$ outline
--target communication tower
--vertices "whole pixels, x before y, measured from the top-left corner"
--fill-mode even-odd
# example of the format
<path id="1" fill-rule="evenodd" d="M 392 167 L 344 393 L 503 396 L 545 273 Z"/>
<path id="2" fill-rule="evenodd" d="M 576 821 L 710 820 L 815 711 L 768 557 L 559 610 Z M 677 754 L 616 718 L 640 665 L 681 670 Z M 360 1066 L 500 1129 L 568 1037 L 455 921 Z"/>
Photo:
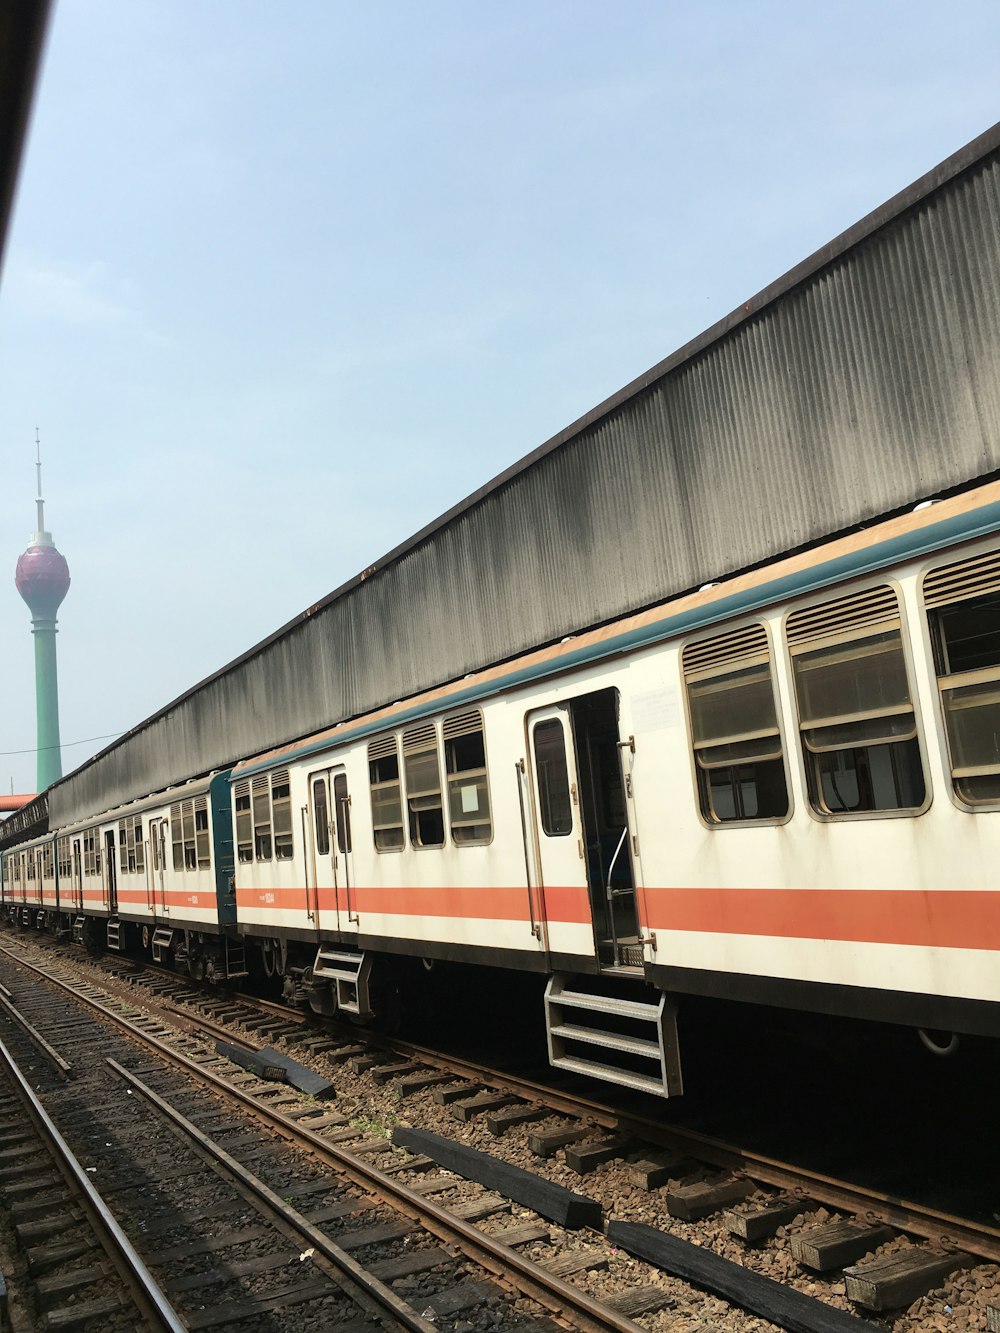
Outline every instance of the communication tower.
<path id="1" fill-rule="evenodd" d="M 17 589 L 31 611 L 35 650 L 37 738 L 37 791 L 42 792 L 62 776 L 59 724 L 56 650 L 57 612 L 70 586 L 70 577 L 67 561 L 55 547 L 51 534 L 45 529 L 41 480 L 40 446 L 36 429 L 37 509 L 37 526 L 28 546 L 17 562 L 15 581 Z"/>

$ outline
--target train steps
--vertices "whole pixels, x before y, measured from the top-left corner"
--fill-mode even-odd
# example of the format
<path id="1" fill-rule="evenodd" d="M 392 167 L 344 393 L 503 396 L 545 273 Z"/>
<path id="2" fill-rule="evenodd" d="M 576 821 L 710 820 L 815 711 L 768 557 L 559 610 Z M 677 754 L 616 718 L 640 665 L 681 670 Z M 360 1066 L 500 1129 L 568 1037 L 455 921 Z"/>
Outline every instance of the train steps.
<path id="1" fill-rule="evenodd" d="M 545 1013 L 550 1065 L 660 1097 L 679 1095 L 683 1091 L 674 1005 L 665 994 L 639 980 L 606 973 L 585 976 L 557 973 L 550 978 L 545 991 Z"/>

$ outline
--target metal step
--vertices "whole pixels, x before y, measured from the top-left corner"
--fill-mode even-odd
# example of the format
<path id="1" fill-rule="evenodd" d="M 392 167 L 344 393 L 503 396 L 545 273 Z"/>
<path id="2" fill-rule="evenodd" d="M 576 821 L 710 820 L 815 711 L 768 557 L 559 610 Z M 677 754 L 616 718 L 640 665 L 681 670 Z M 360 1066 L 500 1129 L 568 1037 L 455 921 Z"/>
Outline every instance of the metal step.
<path id="1" fill-rule="evenodd" d="M 72 936 L 74 943 L 83 945 L 83 935 L 86 918 L 83 916 L 77 916 L 74 920 L 72 930 Z"/>
<path id="2" fill-rule="evenodd" d="M 106 931 L 107 943 L 108 948 L 118 951 L 122 950 L 120 937 L 121 929 L 121 921 L 117 918 L 110 918 L 107 923 Z"/>
<path id="3" fill-rule="evenodd" d="M 246 963 L 246 953 L 244 943 L 233 941 L 225 937 L 225 977 L 230 980 L 244 977 L 249 975 Z"/>
<path id="4" fill-rule="evenodd" d="M 551 1035 L 566 1040 L 573 1040 L 658 1060 L 660 1055 L 660 1046 L 658 1041 L 623 1035 L 577 1025 L 564 1023 L 551 1027 Z"/>
<path id="5" fill-rule="evenodd" d="M 558 1003 L 562 1006 L 582 1009 L 594 1013 L 613 1014 L 617 1016 L 643 1020 L 649 1017 L 651 1007 L 648 1002 L 628 1000 L 615 996 L 596 995 L 563 989 L 559 992 Z"/>
<path id="6" fill-rule="evenodd" d="M 365 953 L 357 953 L 319 945 L 312 969 L 312 983 L 329 981 L 335 994 L 338 1009 L 363 1017 L 371 1014 L 368 982 L 371 969 L 371 958 Z"/>
<path id="7" fill-rule="evenodd" d="M 683 1091 L 678 1048 L 675 1007 L 664 992 L 657 991 L 638 978 L 627 978 L 619 974 L 586 978 L 586 990 L 570 976 L 556 973 L 550 978 L 545 991 L 545 1013 L 550 1065 L 667 1098 Z M 568 1021 L 571 1016 L 588 1016 L 590 1024 Z M 587 1047 L 593 1054 L 581 1052 L 579 1046 Z M 638 1027 L 643 1030 L 643 1036 L 633 1030 Z"/>
<path id="8" fill-rule="evenodd" d="M 659 1096 L 665 1096 L 661 1078 L 657 1076 L 645 1075 L 632 1071 L 615 1069 L 613 1078 L 609 1075 L 607 1066 L 580 1058 L 566 1056 L 559 1060 L 558 1067 L 589 1077 L 613 1082 L 617 1085 Z"/>
<path id="9" fill-rule="evenodd" d="M 151 949 L 153 960 L 158 963 L 166 962 L 165 955 L 170 950 L 175 932 L 172 928 L 162 927 L 157 927 L 153 933 Z"/>

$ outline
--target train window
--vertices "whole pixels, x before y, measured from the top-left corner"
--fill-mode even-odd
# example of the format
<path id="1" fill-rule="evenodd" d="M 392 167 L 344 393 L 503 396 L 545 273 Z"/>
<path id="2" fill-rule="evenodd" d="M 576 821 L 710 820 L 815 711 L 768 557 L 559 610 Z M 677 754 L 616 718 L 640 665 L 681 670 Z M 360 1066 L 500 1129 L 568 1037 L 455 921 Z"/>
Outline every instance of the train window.
<path id="1" fill-rule="evenodd" d="M 182 803 L 183 847 L 184 845 L 183 860 L 185 870 L 197 870 L 197 861 L 195 821 L 193 802 L 189 800 Z"/>
<path id="2" fill-rule="evenodd" d="M 346 774 L 338 773 L 334 779 L 334 806 L 335 810 L 338 850 L 343 854 L 351 852 L 350 805 Z"/>
<path id="3" fill-rule="evenodd" d="M 293 832 L 289 775 L 287 770 L 281 770 L 271 775 L 271 791 L 274 834 L 274 859 L 291 859 L 293 855 Z"/>
<path id="4" fill-rule="evenodd" d="M 211 864 L 208 809 L 206 796 L 195 799 L 194 806 L 195 853 L 197 869 L 209 869 Z M 141 849 L 141 835 L 137 839 L 137 846 Z"/>
<path id="5" fill-rule="evenodd" d="M 58 874 L 60 879 L 69 877 L 72 872 L 71 846 L 69 837 L 64 837 L 57 840 L 57 854 Z"/>
<path id="6" fill-rule="evenodd" d="M 924 802 L 926 790 L 902 639 L 900 615 L 895 591 L 885 585 L 791 613 L 786 627 L 811 804 L 820 814 L 835 815 L 918 809 Z"/>
<path id="7" fill-rule="evenodd" d="M 993 552 L 930 571 L 924 581 L 923 590 L 931 631 L 938 689 L 945 724 L 952 780 L 957 795 L 968 804 L 977 807 L 1000 805 L 1000 552 Z"/>
<path id="8" fill-rule="evenodd" d="M 325 856 L 329 854 L 330 848 L 329 825 L 329 816 L 327 798 L 327 787 L 325 778 L 317 778 L 312 783 L 313 807 L 315 834 L 315 842 L 317 854 Z"/>
<path id="9" fill-rule="evenodd" d="M 440 772 L 436 729 L 433 722 L 407 730 L 403 735 L 403 750 L 410 837 L 411 843 L 417 847 L 441 847 L 445 841 Z"/>
<path id="10" fill-rule="evenodd" d="M 544 833 L 549 836 L 565 836 L 571 834 L 573 822 L 564 730 L 560 721 L 554 718 L 538 722 L 533 728 L 532 737 L 537 777 L 540 817 Z"/>
<path id="11" fill-rule="evenodd" d="M 449 811 L 452 839 L 457 844 L 488 844 L 492 836 L 489 789 L 482 716 L 478 709 L 444 719 L 442 729 L 448 790 Z"/>
<path id="12" fill-rule="evenodd" d="M 242 863 L 253 862 L 253 832 L 250 789 L 248 781 L 237 782 L 234 786 L 237 853 L 238 861 Z"/>
<path id="13" fill-rule="evenodd" d="M 171 805 L 170 817 L 172 841 L 172 849 L 173 869 L 178 872 L 183 871 L 184 867 L 184 844 L 182 822 L 182 809 L 180 804 Z"/>
<path id="14" fill-rule="evenodd" d="M 682 657 L 701 813 L 712 824 L 782 819 L 788 814 L 789 802 L 767 635 L 763 625 L 755 624 L 685 646 Z"/>
<path id="15" fill-rule="evenodd" d="M 119 867 L 121 873 L 142 873 L 144 868 L 141 816 L 131 816 L 119 821 L 118 828 Z"/>
<path id="16" fill-rule="evenodd" d="M 101 859 L 100 842 L 97 830 L 93 829 L 84 833 L 84 871 L 86 875 L 101 875 Z"/>
<path id="17" fill-rule="evenodd" d="M 253 778 L 252 785 L 253 846 L 255 860 L 272 860 L 271 809 L 270 802 L 269 781 L 267 776 Z"/>
<path id="18" fill-rule="evenodd" d="M 370 743 L 368 749 L 369 777 L 374 837 L 374 845 L 378 851 L 393 851 L 402 849 L 405 843 L 397 744 L 395 736 L 388 736 Z"/>

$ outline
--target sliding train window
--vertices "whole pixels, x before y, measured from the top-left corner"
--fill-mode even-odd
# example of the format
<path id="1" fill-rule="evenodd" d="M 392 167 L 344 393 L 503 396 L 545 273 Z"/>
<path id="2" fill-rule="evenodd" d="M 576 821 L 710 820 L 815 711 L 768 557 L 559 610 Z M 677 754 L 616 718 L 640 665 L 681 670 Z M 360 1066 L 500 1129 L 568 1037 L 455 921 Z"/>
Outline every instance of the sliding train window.
<path id="1" fill-rule="evenodd" d="M 392 735 L 372 741 L 368 747 L 368 761 L 374 844 L 378 852 L 397 851 L 404 847 L 405 841 L 400 775 L 396 736 Z"/>
<path id="2" fill-rule="evenodd" d="M 441 782 L 436 727 L 432 722 L 409 729 L 403 733 L 403 754 L 410 841 L 413 846 L 422 848 L 443 846 L 445 840 Z"/>
<path id="3" fill-rule="evenodd" d="M 293 826 L 291 805 L 290 782 L 288 770 L 279 770 L 271 775 L 271 792 L 274 835 L 274 855 L 277 860 L 292 859 L 294 853 L 293 838 Z"/>
<path id="4" fill-rule="evenodd" d="M 762 624 L 754 624 L 689 644 L 683 649 L 682 664 L 691 729 L 700 811 L 711 825 L 782 820 L 789 814 L 789 801 L 767 632 Z"/>
<path id="5" fill-rule="evenodd" d="M 58 874 L 60 879 L 67 879 L 71 876 L 72 870 L 71 841 L 68 837 L 58 838 L 57 847 L 57 854 Z"/>
<path id="6" fill-rule="evenodd" d="M 83 837 L 84 855 L 84 874 L 90 876 L 99 872 L 99 859 L 95 870 L 95 838 L 94 831 L 91 830 L 84 833 Z"/>
<path id="7" fill-rule="evenodd" d="M 923 595 L 931 633 L 938 690 L 944 719 L 952 783 L 959 800 L 975 808 L 1000 807 L 1000 552 L 992 552 L 931 570 L 923 581 Z"/>
<path id="8" fill-rule="evenodd" d="M 254 777 L 251 787 L 253 826 L 253 841 L 254 859 L 258 861 L 270 861 L 272 857 L 272 838 L 270 793 L 268 776 Z"/>
<path id="9" fill-rule="evenodd" d="M 482 716 L 478 709 L 443 719 L 442 729 L 448 790 L 449 816 L 452 840 L 459 845 L 485 844 L 491 841 L 492 831 L 489 788 Z"/>
<path id="10" fill-rule="evenodd" d="M 170 806 L 170 819 L 173 869 L 178 872 L 183 871 L 185 863 L 184 858 L 184 843 L 182 821 L 182 809 L 180 803 Z"/>
<path id="11" fill-rule="evenodd" d="M 249 782 L 245 780 L 236 783 L 234 787 L 237 854 L 238 862 L 246 864 L 253 861 L 253 826 L 250 787 Z"/>
<path id="12" fill-rule="evenodd" d="M 904 650 L 901 619 L 896 591 L 883 585 L 796 611 L 788 617 L 786 628 L 810 801 L 817 814 L 834 817 L 919 810 L 925 804 L 926 790 L 915 711 Z"/>
<path id="13" fill-rule="evenodd" d="M 562 723 L 557 717 L 537 722 L 531 731 L 538 785 L 539 812 L 542 829 L 547 836 L 566 836 L 572 832 L 573 822 L 570 785 L 564 732 Z"/>
<path id="14" fill-rule="evenodd" d="M 118 820 L 118 831 L 119 873 L 126 874 L 135 871 L 134 848 L 134 830 L 133 832 L 131 866 L 130 871 L 128 852 L 128 832 L 125 820 Z"/>
<path id="15" fill-rule="evenodd" d="M 143 873 L 144 866 L 141 816 L 131 816 L 119 821 L 118 826 L 119 858 L 120 873 Z"/>
<path id="16" fill-rule="evenodd" d="M 194 811 L 195 854 L 197 869 L 209 869 L 211 865 L 209 821 L 207 798 L 203 796 L 195 799 L 193 803 Z M 141 845 L 141 838 L 137 837 L 137 850 Z"/>

